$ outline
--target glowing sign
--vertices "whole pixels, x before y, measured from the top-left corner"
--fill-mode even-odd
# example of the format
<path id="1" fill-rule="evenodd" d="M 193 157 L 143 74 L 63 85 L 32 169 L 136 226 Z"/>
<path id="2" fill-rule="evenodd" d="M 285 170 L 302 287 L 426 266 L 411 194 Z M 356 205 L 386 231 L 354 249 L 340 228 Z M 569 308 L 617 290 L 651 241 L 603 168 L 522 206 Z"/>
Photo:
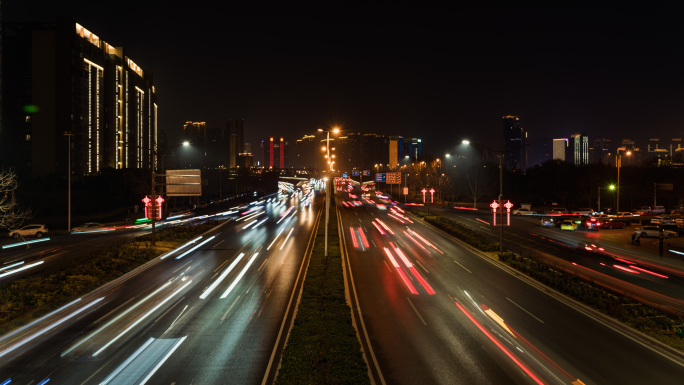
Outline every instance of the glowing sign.
<path id="1" fill-rule="evenodd" d="M 425 195 L 427 191 L 424 187 L 421 191 L 423 195 L 423 201 L 425 204 Z"/>
<path id="2" fill-rule="evenodd" d="M 145 218 L 150 219 L 155 218 L 160 221 L 162 218 L 161 213 L 162 215 L 161 205 L 164 200 L 161 196 L 157 196 L 157 197 L 154 201 L 147 196 L 141 200 L 145 205 Z"/>
<path id="3" fill-rule="evenodd" d="M 429 191 L 431 195 L 431 203 L 435 203 L 433 201 L 433 196 L 435 191 L 432 187 Z"/>
<path id="4" fill-rule="evenodd" d="M 506 208 L 507 212 L 507 226 L 510 226 L 510 212 L 513 205 L 510 201 L 509 199 L 503 206 Z"/>
<path id="5" fill-rule="evenodd" d="M 497 210 L 499 207 L 500 206 L 498 202 L 495 199 L 490 205 L 493 211 L 493 226 L 496 226 L 496 214 Z"/>

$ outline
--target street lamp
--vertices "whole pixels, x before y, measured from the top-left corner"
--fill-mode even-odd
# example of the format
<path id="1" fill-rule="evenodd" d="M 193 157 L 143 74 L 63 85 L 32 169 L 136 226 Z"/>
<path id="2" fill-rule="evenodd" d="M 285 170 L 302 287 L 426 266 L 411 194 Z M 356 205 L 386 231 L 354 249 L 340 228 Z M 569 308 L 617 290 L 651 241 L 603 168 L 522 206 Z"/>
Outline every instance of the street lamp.
<path id="1" fill-rule="evenodd" d="M 620 154 L 620 150 L 618 147 L 616 158 L 617 156 L 617 185 L 616 212 L 619 212 L 619 201 L 620 181 L 620 174 L 621 160 L 622 154 Z M 629 156 L 631 155 L 631 151 L 626 151 L 625 155 Z"/>
<path id="2" fill-rule="evenodd" d="M 612 184 L 607 187 L 598 187 L 598 207 L 597 212 L 602 213 L 601 211 L 601 207 L 600 203 L 601 199 L 600 191 L 603 189 L 607 189 L 612 191 L 615 190 L 615 185 Z"/>
<path id="3" fill-rule="evenodd" d="M 330 197 L 330 190 L 331 188 L 330 183 L 332 179 L 333 162 L 331 161 L 330 152 L 329 139 L 330 141 L 330 132 L 339 133 L 340 129 L 338 127 L 334 127 L 326 130 L 321 128 L 318 129 L 319 132 L 326 132 L 327 136 L 326 143 L 326 148 L 327 152 L 326 157 L 328 161 L 330 175 L 329 179 L 326 184 L 326 208 L 325 231 L 325 256 L 328 257 L 328 229 L 329 223 Z"/>

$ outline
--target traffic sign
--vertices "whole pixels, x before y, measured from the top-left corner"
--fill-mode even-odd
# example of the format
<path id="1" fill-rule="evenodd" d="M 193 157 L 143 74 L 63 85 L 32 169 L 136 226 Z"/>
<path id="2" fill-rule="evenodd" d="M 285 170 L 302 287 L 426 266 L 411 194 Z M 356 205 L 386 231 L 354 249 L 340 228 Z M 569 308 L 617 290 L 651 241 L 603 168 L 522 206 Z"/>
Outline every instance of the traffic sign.
<path id="1" fill-rule="evenodd" d="M 392 173 L 387 173 L 387 179 L 386 177 L 387 184 L 401 184 L 401 173 L 399 172 L 390 172 Z"/>
<path id="2" fill-rule="evenodd" d="M 363 170 L 363 176 L 370 176 L 370 170 Z"/>
<path id="3" fill-rule="evenodd" d="M 375 181 L 378 182 L 386 182 L 387 180 L 387 174 L 385 173 L 376 173 L 375 176 Z"/>
<path id="4" fill-rule="evenodd" d="M 345 173 L 343 174 L 343 178 L 347 178 L 348 175 Z"/>
<path id="5" fill-rule="evenodd" d="M 403 195 L 408 195 L 409 190 L 408 187 L 404 187 L 403 190 Z"/>
<path id="6" fill-rule="evenodd" d="M 352 176 L 359 176 L 360 174 L 360 170 L 352 170 Z"/>

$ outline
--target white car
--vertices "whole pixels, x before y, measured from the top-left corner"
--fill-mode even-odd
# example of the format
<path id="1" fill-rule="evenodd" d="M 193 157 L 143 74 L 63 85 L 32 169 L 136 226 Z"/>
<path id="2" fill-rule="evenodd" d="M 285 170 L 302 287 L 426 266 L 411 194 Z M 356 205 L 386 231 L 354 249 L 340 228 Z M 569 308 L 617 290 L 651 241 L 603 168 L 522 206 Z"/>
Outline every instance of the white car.
<path id="1" fill-rule="evenodd" d="M 96 229 L 104 227 L 104 225 L 100 223 L 99 223 L 89 222 L 91 223 L 86 223 L 82 225 L 72 228 L 72 232 L 80 232 L 96 230 Z"/>
<path id="2" fill-rule="evenodd" d="M 536 212 L 528 209 L 522 208 L 520 208 L 515 210 L 511 213 L 514 215 L 532 215 L 537 214 Z"/>
<path id="3" fill-rule="evenodd" d="M 641 237 L 660 237 L 660 233 L 661 229 L 659 227 L 651 226 L 643 226 L 645 227 L 635 229 L 635 234 Z M 663 234 L 664 238 L 677 238 L 678 236 L 677 232 L 668 230 L 663 230 Z"/>
<path id="4" fill-rule="evenodd" d="M 23 235 L 23 237 L 30 236 L 35 236 L 39 238 L 48 233 L 48 229 L 46 225 L 38 224 L 31 224 L 23 227 L 19 229 L 11 230 L 10 229 L 9 236 L 16 239 Z"/>
<path id="5" fill-rule="evenodd" d="M 590 208 L 580 208 L 580 209 L 573 211 L 572 214 L 582 216 L 591 216 L 595 214 L 594 210 Z"/>

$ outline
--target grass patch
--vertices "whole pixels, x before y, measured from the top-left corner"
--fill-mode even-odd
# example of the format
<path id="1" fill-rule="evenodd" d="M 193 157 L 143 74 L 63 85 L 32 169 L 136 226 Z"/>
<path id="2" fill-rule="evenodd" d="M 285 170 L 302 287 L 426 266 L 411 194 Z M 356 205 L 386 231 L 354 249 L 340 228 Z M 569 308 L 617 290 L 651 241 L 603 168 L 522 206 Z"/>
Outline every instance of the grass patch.
<path id="1" fill-rule="evenodd" d="M 301 384 L 370 384 L 366 363 L 363 359 L 360 344 L 352 324 L 351 309 L 346 303 L 336 211 L 331 203 L 328 251 L 328 258 L 324 254 L 325 230 L 325 220 L 320 221 L 295 321 L 284 350 L 280 369 L 275 382 L 278 385 Z"/>
<path id="2" fill-rule="evenodd" d="M 21 279 L 8 282 L 0 285 L 0 335 L 10 331 L 54 310 L 129 272 L 173 248 L 177 247 L 200 234 L 214 227 L 216 224 L 170 227 L 157 232 L 157 241 L 155 249 L 150 246 L 151 236 L 138 236 L 134 242 L 118 245 L 80 257 Z"/>

